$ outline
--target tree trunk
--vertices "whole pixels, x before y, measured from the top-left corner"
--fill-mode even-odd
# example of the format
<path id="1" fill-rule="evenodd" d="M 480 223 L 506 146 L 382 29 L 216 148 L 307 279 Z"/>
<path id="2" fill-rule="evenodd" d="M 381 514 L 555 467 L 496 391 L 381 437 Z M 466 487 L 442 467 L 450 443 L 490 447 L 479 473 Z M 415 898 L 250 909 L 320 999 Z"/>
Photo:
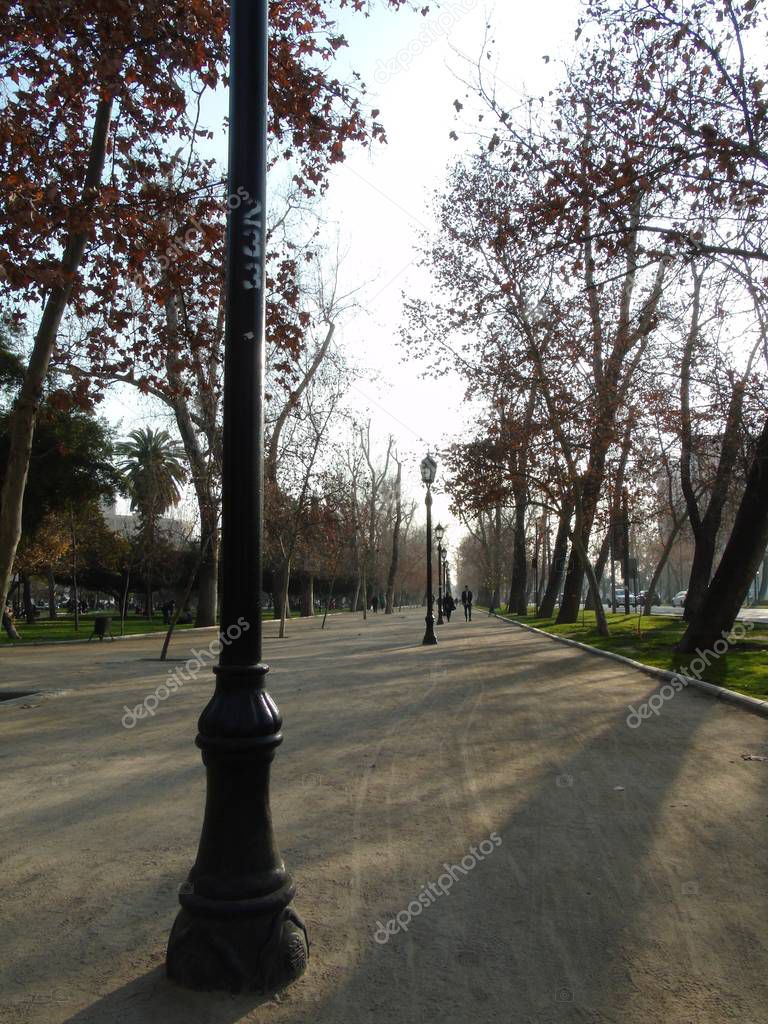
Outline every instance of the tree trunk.
<path id="1" fill-rule="evenodd" d="M 501 505 L 497 505 L 494 511 L 490 558 L 490 594 L 488 604 L 489 608 L 496 610 L 500 605 L 501 549 L 502 515 Z M 438 576 L 442 571 L 442 565 L 438 564 Z"/>
<path id="2" fill-rule="evenodd" d="M 577 622 L 579 613 L 584 581 L 585 569 L 581 559 L 578 554 L 577 545 L 572 545 L 563 588 L 563 597 L 557 618 L 557 624 Z M 580 540 L 581 547 L 588 551 L 589 539 L 595 510 L 593 506 L 584 510 L 582 517 L 584 525 Z"/>
<path id="3" fill-rule="evenodd" d="M 34 624 L 35 618 L 35 611 L 32 599 L 31 590 L 31 579 L 27 572 L 20 573 L 22 582 L 23 606 L 25 619 L 28 625 Z"/>
<path id="4" fill-rule="evenodd" d="M 285 625 L 287 616 L 289 613 L 289 599 L 288 595 L 290 576 L 290 562 L 286 562 L 282 567 L 281 572 L 281 591 L 280 600 L 281 608 L 279 634 L 280 639 L 285 638 Z"/>
<path id="5" fill-rule="evenodd" d="M 74 628 L 77 633 L 80 627 L 80 604 L 77 574 L 77 541 L 74 514 L 70 508 L 71 545 L 72 543 L 72 597 L 74 609 Z"/>
<path id="6" fill-rule="evenodd" d="M 575 529 L 571 539 L 574 547 L 581 560 L 584 571 L 587 577 L 589 587 L 592 594 L 596 617 L 596 625 L 599 635 L 606 637 L 610 635 L 603 605 L 600 598 L 598 581 L 586 550 L 581 539 L 582 534 L 580 530 Z"/>
<path id="7" fill-rule="evenodd" d="M 302 582 L 302 596 L 301 617 L 310 617 L 314 615 L 314 575 L 307 573 Z"/>
<path id="8" fill-rule="evenodd" d="M 385 613 L 389 615 L 393 613 L 395 584 L 399 561 L 399 554 L 400 532 L 402 520 L 401 484 L 402 476 L 402 466 L 399 460 L 395 484 L 395 517 L 392 540 L 392 552 L 387 583 Z"/>
<path id="9" fill-rule="evenodd" d="M 314 378 L 328 350 L 335 331 L 335 324 L 330 323 L 324 341 L 318 349 L 309 368 L 298 385 L 291 393 L 276 420 L 270 436 L 265 444 L 264 475 L 266 481 L 277 486 L 277 467 L 279 452 L 279 443 L 282 431 L 291 412 L 298 407 L 302 395 L 306 390 Z"/>
<path id="10" fill-rule="evenodd" d="M 572 546 L 567 567 L 562 599 L 556 620 L 557 624 L 577 622 L 584 582 L 584 568 L 574 546 Z"/>
<path id="11" fill-rule="evenodd" d="M 545 568 L 547 559 L 546 554 L 546 547 L 547 541 L 546 534 L 543 530 L 541 536 L 537 526 L 536 535 L 536 542 L 534 556 L 535 561 L 534 572 L 534 615 L 537 615 L 541 602 L 544 588 L 546 573 Z"/>
<path id="12" fill-rule="evenodd" d="M 766 552 L 763 557 L 760 586 L 758 597 L 758 602 L 764 602 L 768 596 L 768 552 Z"/>
<path id="13" fill-rule="evenodd" d="M 21 389 L 10 416 L 9 431 L 10 435 L 7 459 L 0 496 L 0 595 L 8 592 L 16 550 L 21 536 L 21 517 L 36 420 L 50 361 L 62 317 L 69 302 L 88 239 L 88 223 L 68 236 L 60 264 L 62 283 L 56 284 L 49 290 Z M 112 103 L 112 98 L 103 98 L 97 103 L 87 168 L 81 197 L 84 208 L 95 200 L 104 165 Z M 78 212 L 77 221 L 88 221 L 82 208 Z"/>
<path id="14" fill-rule="evenodd" d="M 693 559 L 687 587 L 687 593 L 683 613 L 685 621 L 690 621 L 703 603 L 710 581 L 715 554 L 716 534 L 702 524 L 693 532 L 695 538 Z"/>
<path id="15" fill-rule="evenodd" d="M 746 594 L 762 560 L 768 543 L 768 423 L 767 419 L 757 444 L 744 491 L 730 536 L 719 564 L 702 604 L 693 618 L 678 646 L 679 651 L 689 653 L 699 648 L 703 650 L 712 649 L 714 643 L 732 629 Z"/>
<path id="16" fill-rule="evenodd" d="M 589 594 L 589 587 L 584 594 L 585 572 L 581 558 L 577 554 L 576 548 L 572 543 L 569 557 L 565 580 L 563 585 L 562 596 L 555 624 L 565 624 L 574 623 L 578 621 L 582 600 L 586 601 Z"/>
<path id="17" fill-rule="evenodd" d="M 567 557 L 570 522 L 572 515 L 572 506 L 568 503 L 563 509 L 559 519 L 558 528 L 552 553 L 552 558 L 547 586 L 539 610 L 539 616 L 543 618 L 553 618 L 555 606 L 564 575 Z"/>
<path id="18" fill-rule="evenodd" d="M 125 620 L 127 612 L 127 607 L 129 592 L 130 570 L 126 569 L 122 573 L 123 579 L 122 590 L 120 600 L 120 625 L 121 637 L 125 632 Z"/>
<path id="19" fill-rule="evenodd" d="M 48 613 L 49 619 L 53 620 L 57 619 L 57 613 L 54 575 L 52 567 L 49 565 L 46 569 L 46 574 L 48 589 Z"/>
<path id="20" fill-rule="evenodd" d="M 604 456 L 597 467 L 588 474 L 583 482 L 576 481 L 574 500 L 574 527 L 571 536 L 572 548 L 560 611 L 556 620 L 557 624 L 577 622 L 584 578 L 586 574 L 594 595 L 598 629 L 602 633 L 605 617 L 599 597 L 599 588 L 594 577 L 594 570 L 588 558 L 588 544 L 595 513 L 604 467 Z M 572 590 L 568 592 L 569 580 Z M 607 623 L 605 629 L 607 634 Z"/>
<path id="21" fill-rule="evenodd" d="M 657 584 L 665 567 L 676 538 L 683 524 L 682 518 L 673 524 L 673 528 L 665 544 L 661 555 L 653 573 L 646 595 L 646 599 L 643 608 L 643 616 L 650 616 L 652 607 L 652 596 L 656 591 Z"/>
<path id="22" fill-rule="evenodd" d="M 285 611 L 287 615 L 288 597 L 287 592 L 288 588 L 285 573 L 284 563 L 273 571 L 273 586 L 272 590 L 273 604 L 273 619 L 282 619 Z"/>
<path id="23" fill-rule="evenodd" d="M 331 603 L 333 596 L 338 568 L 339 560 L 341 553 L 341 545 L 337 551 L 334 560 L 329 587 L 325 604 L 325 609 L 322 621 L 321 628 L 324 630 Z"/>
<path id="24" fill-rule="evenodd" d="M 516 497 L 513 537 L 513 558 L 508 611 L 512 614 L 527 615 L 527 594 L 528 590 L 525 525 L 525 517 L 527 504 L 524 494 Z"/>
<path id="25" fill-rule="evenodd" d="M 611 550 L 611 540 L 613 525 L 620 511 L 620 497 L 623 490 L 627 463 L 630 450 L 634 423 L 631 416 L 627 421 L 623 438 L 620 457 L 613 483 L 612 497 L 610 503 L 610 520 L 608 530 L 603 540 L 594 570 L 598 585 L 602 580 L 606 563 Z M 585 602 L 585 610 L 594 610 L 594 601 L 591 588 Z"/>
<path id="26" fill-rule="evenodd" d="M 581 491 L 581 498 L 574 502 L 573 508 L 577 518 L 582 523 L 579 541 L 580 545 L 572 545 L 563 591 L 563 598 L 557 618 L 557 624 L 577 622 L 584 582 L 585 568 L 578 554 L 579 547 L 588 552 L 590 537 L 605 474 L 605 463 L 608 441 L 606 434 L 606 425 L 603 423 L 596 427 L 590 443 L 590 458 L 587 470 L 582 479 L 574 481 L 574 485 Z M 615 412 L 611 412 L 611 425 L 615 417 Z"/>
<path id="27" fill-rule="evenodd" d="M 703 273 L 693 270 L 694 287 L 691 326 L 683 351 L 681 366 L 681 446 L 680 479 L 695 543 L 693 560 L 684 609 L 684 619 L 691 622 L 703 604 L 713 568 L 717 538 L 721 526 L 723 510 L 728 494 L 739 451 L 739 428 L 742 418 L 745 384 L 744 380 L 736 381 L 733 385 L 723 432 L 716 473 L 705 513 L 701 514 L 692 479 L 693 433 L 690 403 L 690 384 L 694 353 L 699 334 L 699 313 L 701 284 Z"/>
<path id="28" fill-rule="evenodd" d="M 196 627 L 213 626 L 217 621 L 219 557 L 219 531 L 215 507 L 210 514 L 201 512 L 201 532 L 200 541 L 202 557 L 198 577 L 198 603 L 195 623 Z"/>
<path id="29" fill-rule="evenodd" d="M 189 465 L 200 517 L 200 570 L 198 576 L 198 600 L 195 625 L 199 627 L 215 625 L 217 620 L 219 553 L 219 498 L 214 494 L 212 452 L 205 453 L 200 442 L 197 428 L 191 414 L 182 379 L 176 366 L 177 355 L 173 346 L 169 346 L 166 361 L 166 373 L 173 392 L 172 397 L 163 399 L 172 407 Z M 172 294 L 166 302 L 166 317 L 170 336 L 176 340 L 175 348 L 181 350 L 179 322 L 179 294 Z M 210 449 L 216 444 L 212 439 L 217 436 L 215 417 L 216 403 L 206 405 L 204 427 Z"/>
<path id="30" fill-rule="evenodd" d="M 201 560 L 206 557 L 207 549 L 201 549 L 197 564 L 192 568 L 185 586 L 177 590 L 176 608 L 171 618 L 161 651 L 160 661 L 166 661 L 168 649 L 179 618 L 184 609 L 188 606 L 196 578 L 199 573 Z"/>
<path id="31" fill-rule="evenodd" d="M 595 576 L 599 584 L 602 580 L 608 555 L 610 550 L 611 532 L 610 526 L 602 542 L 597 561 L 594 568 Z M 594 610 L 594 596 L 590 588 L 585 603 L 585 610 Z"/>
<path id="32" fill-rule="evenodd" d="M 6 611 L 4 606 L 2 612 L 2 626 L 5 630 L 10 640 L 17 641 L 22 639 L 16 630 L 12 620 Z"/>

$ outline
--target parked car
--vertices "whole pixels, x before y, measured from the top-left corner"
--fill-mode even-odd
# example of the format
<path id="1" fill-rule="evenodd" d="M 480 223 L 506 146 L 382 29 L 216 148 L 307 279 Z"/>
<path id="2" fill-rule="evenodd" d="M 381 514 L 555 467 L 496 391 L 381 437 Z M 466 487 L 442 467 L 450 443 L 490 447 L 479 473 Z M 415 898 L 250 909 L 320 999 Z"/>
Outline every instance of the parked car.
<path id="1" fill-rule="evenodd" d="M 637 604 L 644 608 L 650 594 L 651 598 L 650 602 L 651 606 L 660 604 L 661 600 L 658 592 L 652 592 L 643 589 L 638 595 L 637 600 Z"/>
<path id="2" fill-rule="evenodd" d="M 671 605 L 674 607 L 683 607 L 685 603 L 687 596 L 687 590 L 683 590 L 674 595 L 671 600 Z"/>

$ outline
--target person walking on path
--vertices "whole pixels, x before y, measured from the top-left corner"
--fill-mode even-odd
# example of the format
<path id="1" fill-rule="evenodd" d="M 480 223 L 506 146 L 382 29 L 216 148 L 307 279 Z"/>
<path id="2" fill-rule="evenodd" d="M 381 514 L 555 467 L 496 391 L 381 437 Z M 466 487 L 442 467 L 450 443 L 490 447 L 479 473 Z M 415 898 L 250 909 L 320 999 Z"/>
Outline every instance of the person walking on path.
<path id="1" fill-rule="evenodd" d="M 472 621 L 472 609 L 473 593 L 466 585 L 461 595 L 461 599 L 465 615 L 465 621 Z"/>
<path id="2" fill-rule="evenodd" d="M 450 622 L 450 617 L 456 606 L 455 602 L 451 595 L 446 595 L 444 598 L 444 607 L 443 612 L 447 622 Z"/>

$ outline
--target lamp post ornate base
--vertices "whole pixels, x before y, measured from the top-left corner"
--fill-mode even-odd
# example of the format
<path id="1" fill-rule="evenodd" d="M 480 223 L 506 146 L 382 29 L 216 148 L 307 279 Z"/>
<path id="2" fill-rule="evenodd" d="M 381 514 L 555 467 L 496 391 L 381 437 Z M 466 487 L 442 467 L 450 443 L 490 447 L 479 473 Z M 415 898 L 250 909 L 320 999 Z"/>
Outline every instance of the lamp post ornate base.
<path id="1" fill-rule="evenodd" d="M 422 645 L 436 645 L 438 642 L 434 632 L 434 618 L 430 611 L 425 618 L 426 625 L 426 629 L 424 637 L 422 641 Z"/>
<path id="2" fill-rule="evenodd" d="M 273 835 L 269 802 L 269 771 L 276 747 L 282 742 L 280 712 L 262 684 L 267 666 L 220 666 L 216 666 L 217 684 L 213 697 L 201 715 L 196 743 L 201 748 L 207 774 L 206 808 L 197 859 L 179 893 L 180 908 L 169 939 L 166 962 L 167 975 L 187 988 L 271 992 L 295 980 L 304 971 L 308 957 L 308 937 L 302 920 L 289 905 L 296 889 L 282 861 Z"/>
<path id="3" fill-rule="evenodd" d="M 267 902 L 251 901 L 254 905 L 244 918 L 202 917 L 184 908 L 180 910 L 171 933 L 167 957 L 168 976 L 189 989 L 207 990 L 252 991 L 267 993 L 278 991 L 299 977 L 305 969 L 308 956 L 306 929 L 297 914 L 288 906 L 274 913 Z"/>

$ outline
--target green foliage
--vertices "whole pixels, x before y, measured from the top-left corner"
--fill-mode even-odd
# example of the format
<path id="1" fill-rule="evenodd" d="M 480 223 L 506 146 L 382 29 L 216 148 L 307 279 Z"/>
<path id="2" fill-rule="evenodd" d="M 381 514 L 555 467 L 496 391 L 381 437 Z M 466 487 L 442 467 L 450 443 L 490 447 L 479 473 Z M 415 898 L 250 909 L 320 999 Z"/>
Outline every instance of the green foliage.
<path id="1" fill-rule="evenodd" d="M 187 478 L 183 449 L 177 445 L 165 430 L 154 431 L 150 428 L 142 428 L 130 432 L 128 440 L 117 445 L 116 453 L 123 458 L 119 468 L 131 501 L 131 508 L 145 519 L 155 519 L 172 507 L 178 505 L 181 497 L 181 487 Z"/>
<path id="2" fill-rule="evenodd" d="M 33 442 L 23 510 L 23 530 L 25 535 L 34 534 L 47 514 L 96 505 L 100 500 L 113 498 L 120 485 L 120 479 L 112 464 L 112 442 L 110 430 L 104 422 L 85 412 L 64 410 L 44 405 L 41 410 Z M 9 417 L 7 413 L 0 417 L 0 473 L 6 462 L 9 439 Z"/>
<path id="3" fill-rule="evenodd" d="M 131 591 L 145 591 L 149 583 L 155 588 L 169 589 L 178 587 L 181 581 L 186 580 L 193 570 L 198 558 L 198 549 L 195 543 L 181 545 L 160 528 L 150 537 L 141 529 L 130 538 Z"/>
<path id="4" fill-rule="evenodd" d="M 23 362 L 11 343 L 10 336 L 4 326 L 0 325 L 0 408 L 9 405 L 23 379 L 24 371 Z"/>
<path id="5" fill-rule="evenodd" d="M 128 540 L 108 527 L 98 506 L 79 509 L 76 519 L 78 574 L 79 584 L 84 588 L 105 591 L 119 597 L 122 591 L 123 574 L 131 562 L 131 546 Z M 70 567 L 68 562 L 63 569 L 62 582 L 70 581 Z"/>

